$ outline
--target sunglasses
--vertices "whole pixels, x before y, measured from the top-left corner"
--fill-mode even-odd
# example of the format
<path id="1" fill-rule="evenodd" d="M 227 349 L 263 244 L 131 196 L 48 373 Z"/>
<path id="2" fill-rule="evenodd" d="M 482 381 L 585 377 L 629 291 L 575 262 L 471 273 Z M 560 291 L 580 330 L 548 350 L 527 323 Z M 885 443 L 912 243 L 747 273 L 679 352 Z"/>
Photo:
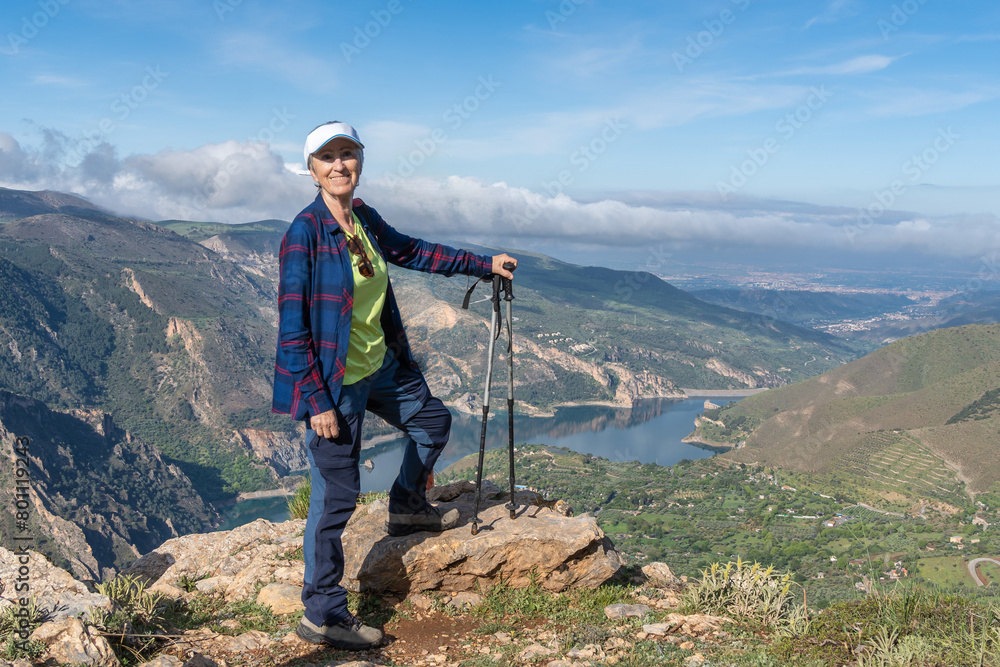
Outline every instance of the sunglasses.
<path id="1" fill-rule="evenodd" d="M 359 262 L 358 269 L 362 277 L 366 278 L 370 278 L 374 276 L 374 268 L 372 263 L 367 255 L 360 239 L 358 236 L 352 236 L 348 242 L 348 247 L 351 253 L 359 257 Z"/>

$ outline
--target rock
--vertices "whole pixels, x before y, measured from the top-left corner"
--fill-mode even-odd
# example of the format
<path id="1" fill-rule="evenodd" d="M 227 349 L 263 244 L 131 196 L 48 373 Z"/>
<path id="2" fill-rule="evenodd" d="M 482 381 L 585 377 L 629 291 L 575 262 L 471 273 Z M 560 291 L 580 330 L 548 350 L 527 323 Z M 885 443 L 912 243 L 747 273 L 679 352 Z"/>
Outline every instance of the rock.
<path id="1" fill-rule="evenodd" d="M 701 653 L 696 653 L 688 658 L 684 663 L 684 667 L 699 667 L 706 663 L 706 659 Z"/>
<path id="2" fill-rule="evenodd" d="M 650 611 L 650 607 L 644 604 L 634 605 L 618 603 L 606 606 L 604 612 L 607 618 L 614 620 L 629 617 L 642 617 Z"/>
<path id="3" fill-rule="evenodd" d="M 499 631 L 493 634 L 494 637 L 500 645 L 509 645 L 512 640 L 509 634 L 505 632 Z"/>
<path id="4" fill-rule="evenodd" d="M 434 601 L 431 597 L 418 593 L 416 593 L 411 595 L 407 598 L 414 607 L 425 611 L 430 610 L 434 605 Z"/>
<path id="5" fill-rule="evenodd" d="M 458 610 L 463 610 L 467 608 L 475 607 L 481 604 L 483 600 L 482 596 L 476 593 L 466 592 L 460 592 L 451 598 L 447 604 L 447 606 Z"/>
<path id="6" fill-rule="evenodd" d="M 183 667 L 219 667 L 219 664 L 200 653 L 196 653 L 184 663 Z"/>
<path id="7" fill-rule="evenodd" d="M 139 667 L 184 667 L 184 661 L 172 655 L 161 655 L 150 661 L 143 663 Z"/>
<path id="8" fill-rule="evenodd" d="M 294 577 L 303 563 L 287 559 L 287 555 L 302 545 L 301 533 L 305 520 L 292 520 L 277 524 L 261 519 L 232 530 L 188 535 L 169 540 L 153 551 L 138 559 L 123 573 L 141 576 L 151 582 L 174 585 L 185 576 L 191 579 L 206 578 L 195 585 L 207 585 L 202 582 L 217 578 L 216 584 L 228 599 L 243 599 L 255 593 L 257 582 L 276 580 L 275 573 L 282 571 L 283 578 Z M 301 576 L 297 580 L 286 583 L 301 583 Z"/>
<path id="9" fill-rule="evenodd" d="M 216 577 L 211 577 L 199 580 L 195 584 L 195 588 L 199 591 L 205 593 L 211 592 L 220 588 L 225 589 L 232 581 L 232 577 L 224 576 L 218 576 Z"/>
<path id="10" fill-rule="evenodd" d="M 690 641 L 686 641 L 679 644 L 679 648 L 683 650 L 693 650 L 695 646 L 694 642 Z"/>
<path id="11" fill-rule="evenodd" d="M 576 647 L 566 652 L 566 657 L 577 659 L 589 659 L 594 657 L 599 654 L 593 647 L 588 645 L 587 647 L 583 648 Z"/>
<path id="12" fill-rule="evenodd" d="M 703 614 L 682 615 L 682 614 L 673 613 L 667 615 L 667 621 L 676 625 L 680 625 L 680 633 L 693 636 L 703 636 L 711 634 L 720 629 L 722 625 L 734 622 L 726 617 L 721 617 Z"/>
<path id="13" fill-rule="evenodd" d="M 461 514 L 458 527 L 439 534 L 423 532 L 400 538 L 390 538 L 385 531 L 387 501 L 381 500 L 359 509 L 348 524 L 343 540 L 346 559 L 343 586 L 354 591 L 398 591 L 406 594 L 429 590 L 471 591 L 503 581 L 515 587 L 527 587 L 533 575 L 544 589 L 555 593 L 570 588 L 593 588 L 606 581 L 621 569 L 622 560 L 593 518 L 588 516 L 567 518 L 546 507 L 530 507 L 519 512 L 517 520 L 510 520 L 505 497 L 495 498 L 485 483 L 480 516 L 484 523 L 476 536 L 470 534 L 470 520 L 473 514 L 474 486 L 467 481 L 435 488 L 437 497 L 454 499 L 442 505 L 443 510 L 457 508 Z M 517 494 L 514 499 L 520 504 L 531 498 Z"/>
<path id="14" fill-rule="evenodd" d="M 670 623 L 657 623 L 653 624 L 646 624 L 642 626 L 642 631 L 648 635 L 664 636 L 676 626 Z"/>
<path id="15" fill-rule="evenodd" d="M 209 645 L 209 652 L 214 653 L 218 652 L 235 653 L 241 653 L 267 647 L 274 643 L 266 633 L 252 630 L 237 636 L 233 637 L 221 635 L 217 635 Z"/>
<path id="16" fill-rule="evenodd" d="M 90 665 L 104 667 L 120 667 L 120 663 L 107 640 L 93 627 L 85 627 L 81 620 L 74 618 L 64 618 L 57 621 L 46 623 L 37 628 L 31 635 L 31 639 L 45 643 L 47 647 L 45 658 L 72 665 Z"/>
<path id="17" fill-rule="evenodd" d="M 641 568 L 642 572 L 651 583 L 659 586 L 672 584 L 679 581 L 672 572 L 668 565 L 661 562 L 654 562 L 646 565 Z"/>
<path id="18" fill-rule="evenodd" d="M 287 567 L 280 567 L 275 570 L 273 576 L 276 581 L 281 582 L 290 583 L 301 587 L 304 580 L 304 562 L 300 562 L 296 561 L 291 565 Z"/>
<path id="19" fill-rule="evenodd" d="M 257 597 L 257 604 L 270 607 L 274 614 L 290 614 L 305 609 L 301 600 L 302 590 L 301 585 L 297 586 L 291 584 L 275 582 L 263 587 Z"/>
<path id="20" fill-rule="evenodd" d="M 556 652 L 554 650 L 536 643 L 529 646 L 522 650 L 518 655 L 518 660 L 522 662 L 529 662 L 534 660 L 535 658 L 552 655 Z"/>
<path id="21" fill-rule="evenodd" d="M 18 569 L 26 565 L 30 570 L 31 593 L 35 595 L 40 605 L 53 613 L 50 620 L 57 620 L 74 617 L 95 606 L 111 612 L 113 606 L 109 598 L 89 591 L 86 586 L 64 570 L 53 565 L 42 554 L 29 550 L 25 556 L 0 547 L 0 582 L 16 582 Z M 0 609 L 10 606 L 10 602 L 0 597 Z M 8 588 L 7 595 L 13 597 L 13 584 Z"/>

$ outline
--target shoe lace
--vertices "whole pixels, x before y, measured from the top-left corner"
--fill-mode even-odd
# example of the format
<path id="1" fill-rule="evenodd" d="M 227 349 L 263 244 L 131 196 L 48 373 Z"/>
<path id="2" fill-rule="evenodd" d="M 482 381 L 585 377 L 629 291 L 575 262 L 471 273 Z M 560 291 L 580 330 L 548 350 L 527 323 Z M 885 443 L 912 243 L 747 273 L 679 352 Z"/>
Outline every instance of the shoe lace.
<path id="1" fill-rule="evenodd" d="M 359 618 L 349 613 L 348 613 L 346 617 L 340 621 L 339 625 L 349 630 L 354 631 L 358 630 L 363 624 Z"/>

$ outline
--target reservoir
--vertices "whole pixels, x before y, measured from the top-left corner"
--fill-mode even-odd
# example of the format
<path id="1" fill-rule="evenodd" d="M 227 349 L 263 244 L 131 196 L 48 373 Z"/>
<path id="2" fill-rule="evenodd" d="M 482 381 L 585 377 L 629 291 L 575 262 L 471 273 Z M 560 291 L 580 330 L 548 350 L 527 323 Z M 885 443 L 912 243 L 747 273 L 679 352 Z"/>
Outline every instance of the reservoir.
<path id="1" fill-rule="evenodd" d="M 578 406 L 558 408 L 554 417 L 539 418 L 519 417 L 515 412 L 514 435 L 515 446 L 522 443 L 551 445 L 616 461 L 634 461 L 670 466 L 684 459 L 693 460 L 713 456 L 716 451 L 681 441 L 693 430 L 695 417 L 703 413 L 705 398 L 691 398 L 686 400 L 650 399 L 637 402 L 631 409 L 596 406 Z M 361 470 L 362 492 L 385 491 L 392 485 L 401 463 L 405 438 L 398 438 L 361 451 L 361 459 L 372 463 L 370 473 L 364 465 Z M 436 470 L 441 471 L 465 456 L 478 452 L 482 417 L 454 413 L 450 440 L 436 465 Z M 242 500 L 226 510 L 219 530 L 227 530 L 261 517 L 273 521 L 287 520 L 287 497 Z M 508 446 L 506 400 L 492 402 L 486 441 L 487 449 Z M 738 400 L 743 396 L 713 396 L 710 400 L 718 405 Z"/>

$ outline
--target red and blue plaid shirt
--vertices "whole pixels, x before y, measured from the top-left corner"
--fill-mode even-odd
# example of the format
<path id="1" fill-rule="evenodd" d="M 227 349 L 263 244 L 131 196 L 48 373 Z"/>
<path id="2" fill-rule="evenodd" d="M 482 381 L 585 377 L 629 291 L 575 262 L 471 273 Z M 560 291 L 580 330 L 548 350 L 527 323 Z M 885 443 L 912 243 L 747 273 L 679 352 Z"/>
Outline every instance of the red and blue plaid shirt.
<path id="1" fill-rule="evenodd" d="M 285 234 L 280 248 L 279 325 L 272 410 L 302 420 L 333 409 L 340 395 L 348 350 L 354 287 L 350 253 L 345 235 L 319 193 L 315 200 L 297 216 Z M 480 276 L 492 272 L 491 258 L 410 237 L 399 232 L 384 221 L 374 209 L 355 198 L 354 211 L 377 251 L 386 262 L 411 269 L 447 275 L 462 274 Z M 394 347 L 401 362 L 416 366 L 408 344 L 390 282 L 381 321 L 387 347 Z"/>

